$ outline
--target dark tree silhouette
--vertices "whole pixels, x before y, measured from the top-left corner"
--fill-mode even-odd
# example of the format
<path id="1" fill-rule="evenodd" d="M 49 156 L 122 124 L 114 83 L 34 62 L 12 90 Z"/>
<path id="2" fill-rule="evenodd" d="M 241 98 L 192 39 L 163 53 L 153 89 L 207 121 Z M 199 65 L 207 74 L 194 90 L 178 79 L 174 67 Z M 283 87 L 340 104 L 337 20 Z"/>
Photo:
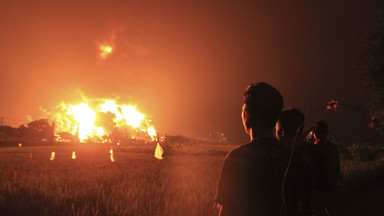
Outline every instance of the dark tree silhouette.
<path id="1" fill-rule="evenodd" d="M 22 125 L 17 129 L 18 135 L 26 141 L 45 141 L 43 140 L 49 141 L 53 141 L 54 139 L 54 135 L 53 126 L 50 125 L 47 119 L 39 119 L 41 120 L 36 120 L 31 122 L 27 124 L 27 128 L 25 125 Z"/>
<path id="2" fill-rule="evenodd" d="M 10 138 L 13 139 L 11 138 L 17 137 L 17 133 L 16 129 L 10 126 L 6 126 L 2 125 L 4 126 L 0 126 L 0 142 L 5 142 L 9 140 Z"/>
<path id="3" fill-rule="evenodd" d="M 16 129 L 10 126 L 0 126 L 0 132 L 5 134 L 6 135 L 11 136 L 15 136 L 17 135 L 16 130 Z"/>
<path id="4" fill-rule="evenodd" d="M 384 133 L 384 15 L 383 13 L 380 20 L 377 26 L 377 30 L 371 33 L 366 42 L 362 48 L 357 60 L 361 70 L 363 85 L 364 93 L 368 100 L 367 103 L 367 109 L 371 112 L 373 125 L 372 126 L 382 133 Z"/>

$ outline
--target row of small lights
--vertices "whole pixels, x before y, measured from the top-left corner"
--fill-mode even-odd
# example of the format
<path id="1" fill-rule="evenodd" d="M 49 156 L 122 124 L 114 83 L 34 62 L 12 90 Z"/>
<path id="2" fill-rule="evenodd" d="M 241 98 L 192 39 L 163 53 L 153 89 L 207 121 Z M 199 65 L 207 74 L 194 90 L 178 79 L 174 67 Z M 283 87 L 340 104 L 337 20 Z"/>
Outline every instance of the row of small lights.
<path id="1" fill-rule="evenodd" d="M 113 149 L 111 148 L 109 152 L 110 154 L 110 158 L 111 162 L 115 162 L 115 160 L 113 154 Z M 56 153 L 54 152 L 52 152 L 51 155 L 50 159 L 52 162 L 55 158 Z M 76 153 L 74 150 L 72 153 L 72 159 L 75 160 L 76 158 Z M 33 158 L 33 154 L 31 152 L 30 154 L 30 158 Z M 22 147 L 22 144 L 20 143 L 19 142 L 18 147 Z"/>
<path id="2" fill-rule="evenodd" d="M 160 160 L 162 160 L 163 159 L 162 154 L 163 154 L 163 150 L 159 144 L 157 144 L 154 155 L 154 157 Z M 109 151 L 110 155 L 110 158 L 111 162 L 115 162 L 114 156 L 113 154 L 113 150 L 112 147 Z M 52 162 L 55 158 L 56 153 L 54 152 L 52 152 L 51 155 L 50 159 Z M 76 153 L 74 150 L 72 153 L 72 159 L 75 160 L 76 158 Z M 32 152 L 31 154 L 30 152 L 30 158 L 34 157 L 33 156 Z M 20 143 L 17 145 L 20 147 L 22 147 L 22 144 Z"/>

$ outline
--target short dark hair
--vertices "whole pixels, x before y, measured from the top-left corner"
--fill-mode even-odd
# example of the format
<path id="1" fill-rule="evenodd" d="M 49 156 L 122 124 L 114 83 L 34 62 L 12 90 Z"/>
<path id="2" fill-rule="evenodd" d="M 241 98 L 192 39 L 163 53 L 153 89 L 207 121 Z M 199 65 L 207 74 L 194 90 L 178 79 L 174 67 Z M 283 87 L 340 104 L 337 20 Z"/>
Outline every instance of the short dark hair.
<path id="1" fill-rule="evenodd" d="M 277 121 L 281 113 L 283 106 L 283 99 L 280 93 L 275 88 L 268 84 L 263 82 L 249 84 L 244 94 L 244 103 L 246 106 L 246 110 L 250 116 L 250 124 L 246 127 L 259 126 L 271 128 L 274 128 Z"/>
<path id="2" fill-rule="evenodd" d="M 295 108 L 290 108 L 283 110 L 280 116 L 279 121 L 280 126 L 284 131 L 285 136 L 294 137 L 298 132 L 298 135 L 301 135 L 303 129 L 305 118 L 305 116 L 302 111 L 299 110 Z M 300 128 L 299 132 L 297 130 Z"/>
<path id="3" fill-rule="evenodd" d="M 324 121 L 318 121 L 315 125 L 314 131 L 317 137 L 323 137 L 327 136 L 328 132 L 328 124 Z"/>

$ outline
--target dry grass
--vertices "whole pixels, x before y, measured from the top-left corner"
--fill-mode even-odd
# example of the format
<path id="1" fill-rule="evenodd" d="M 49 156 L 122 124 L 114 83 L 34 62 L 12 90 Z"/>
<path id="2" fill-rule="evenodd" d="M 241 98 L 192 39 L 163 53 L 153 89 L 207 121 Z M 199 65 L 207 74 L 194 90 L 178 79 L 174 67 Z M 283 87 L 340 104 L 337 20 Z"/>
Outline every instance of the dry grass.
<path id="1" fill-rule="evenodd" d="M 371 162 L 349 160 L 341 162 L 343 177 L 340 183 L 337 199 L 337 208 L 339 215 L 352 216 L 379 216 L 384 215 L 384 207 L 381 200 L 384 193 L 384 165 L 382 160 Z"/>
<path id="2" fill-rule="evenodd" d="M 213 201 L 216 184 L 226 151 L 234 146 L 222 147 L 218 148 L 209 146 L 182 147 L 176 150 L 164 160 L 160 161 L 154 158 L 152 151 L 154 147 L 136 148 L 138 147 L 125 148 L 115 152 L 116 163 L 109 162 L 109 147 L 105 146 L 61 147 L 46 147 L 0 148 L 0 212 L 4 215 L 160 215 L 201 215 L 208 216 L 217 214 Z M 356 186 L 356 182 L 367 181 L 373 177 L 378 164 L 346 161 L 342 163 L 344 178 L 342 182 L 344 193 Z M 56 159 L 50 162 L 49 158 L 52 151 L 56 151 Z M 77 151 L 77 159 L 72 161 L 71 156 L 73 150 Z M 34 155 L 30 159 L 30 153 Z"/>
<path id="3" fill-rule="evenodd" d="M 0 150 L 0 211 L 6 215 L 215 215 L 212 199 L 215 192 L 215 182 L 218 177 L 223 156 L 197 155 L 178 155 L 170 156 L 165 160 L 159 161 L 153 157 L 152 153 L 133 153 L 128 150 L 126 151 L 115 152 L 116 163 L 111 163 L 109 159 L 109 147 L 76 148 L 77 160 L 71 160 L 72 149 L 63 147 L 31 147 L 27 148 L 4 148 Z M 56 151 L 56 158 L 53 162 L 49 160 L 51 151 Z M 33 158 L 29 157 L 29 152 L 33 152 Z"/>

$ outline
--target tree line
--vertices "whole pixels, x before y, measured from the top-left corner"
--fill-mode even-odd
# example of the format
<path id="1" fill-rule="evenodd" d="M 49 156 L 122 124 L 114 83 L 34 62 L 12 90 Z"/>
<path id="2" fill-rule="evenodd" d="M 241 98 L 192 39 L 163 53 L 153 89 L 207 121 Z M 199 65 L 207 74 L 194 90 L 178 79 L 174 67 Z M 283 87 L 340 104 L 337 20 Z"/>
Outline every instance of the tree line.
<path id="1" fill-rule="evenodd" d="M 53 142 L 55 138 L 54 129 L 54 123 L 50 124 L 48 119 L 41 119 L 32 121 L 25 125 L 23 124 L 16 128 L 9 126 L 5 125 L 0 127 L 0 143 L 3 144 L 19 142 Z"/>

